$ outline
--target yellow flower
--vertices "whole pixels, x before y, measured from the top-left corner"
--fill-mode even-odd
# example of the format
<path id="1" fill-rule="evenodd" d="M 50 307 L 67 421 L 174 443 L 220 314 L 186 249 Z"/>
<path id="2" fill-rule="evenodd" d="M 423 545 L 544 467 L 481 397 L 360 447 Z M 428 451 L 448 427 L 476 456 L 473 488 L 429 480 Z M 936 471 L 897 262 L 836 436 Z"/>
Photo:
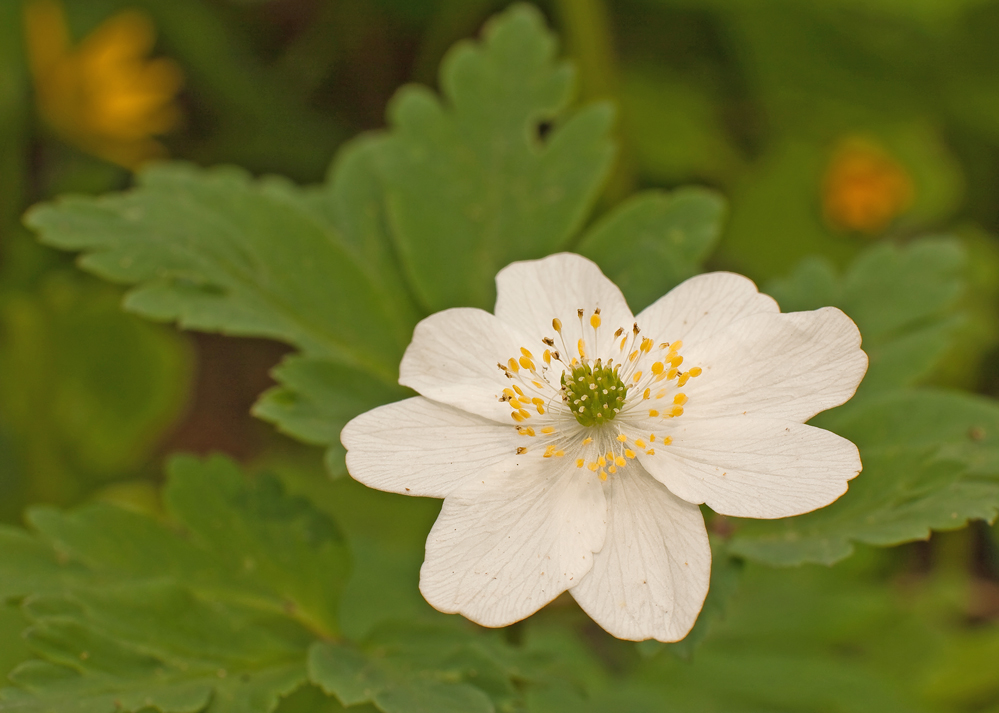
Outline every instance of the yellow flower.
<path id="1" fill-rule="evenodd" d="M 61 137 L 93 155 L 132 169 L 149 159 L 165 155 L 165 147 L 152 137 L 173 130 L 181 119 L 175 99 L 183 80 L 181 70 L 173 61 L 164 58 L 148 59 L 156 38 L 150 19 L 135 11 L 123 11 L 106 20 L 74 48 L 71 43 L 63 6 L 58 0 L 31 0 L 25 7 L 26 42 L 34 81 L 39 112 L 43 118 Z"/>
<path id="2" fill-rule="evenodd" d="M 912 179 L 902 166 L 877 144 L 861 138 L 851 137 L 843 141 L 835 151 L 825 175 L 823 190 L 823 207 L 826 218 L 834 227 L 872 234 L 881 232 L 899 215 L 911 206 L 914 192 Z"/>

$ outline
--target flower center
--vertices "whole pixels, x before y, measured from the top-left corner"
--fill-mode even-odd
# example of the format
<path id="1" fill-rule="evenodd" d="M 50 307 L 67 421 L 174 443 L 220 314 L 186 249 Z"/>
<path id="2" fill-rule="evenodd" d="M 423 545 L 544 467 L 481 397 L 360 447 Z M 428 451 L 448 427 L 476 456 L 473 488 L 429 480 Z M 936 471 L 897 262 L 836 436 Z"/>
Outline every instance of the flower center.
<path id="1" fill-rule="evenodd" d="M 611 421 L 623 408 L 627 394 L 627 388 L 621 380 L 616 369 L 603 365 L 598 358 L 593 364 L 577 364 L 570 373 L 564 373 L 561 378 L 562 388 L 562 399 L 567 404 L 578 423 L 585 427 L 590 427 Z"/>
<path id="2" fill-rule="evenodd" d="M 697 366 L 681 371 L 684 358 L 679 354 L 683 341 L 655 344 L 651 338 L 642 336 L 638 323 L 615 330 L 610 346 L 600 338 L 602 317 L 598 308 L 585 320 L 585 309 L 578 309 L 579 331 L 567 340 L 560 318 L 551 320 L 555 336 L 540 339 L 545 348 L 539 359 L 526 347 L 520 347 L 520 354 L 496 364 L 510 383 L 496 398 L 507 404 L 518 435 L 526 437 L 525 445 L 516 448 L 517 455 L 543 448 L 543 458 L 570 458 L 577 468 L 593 471 L 604 482 L 642 453 L 655 457 L 657 448 L 671 446 L 671 421 L 683 415 L 688 398 L 680 389 L 703 371 Z M 589 345 L 611 353 L 593 359 L 589 354 Z M 553 378 L 552 369 L 558 369 L 560 380 Z"/>

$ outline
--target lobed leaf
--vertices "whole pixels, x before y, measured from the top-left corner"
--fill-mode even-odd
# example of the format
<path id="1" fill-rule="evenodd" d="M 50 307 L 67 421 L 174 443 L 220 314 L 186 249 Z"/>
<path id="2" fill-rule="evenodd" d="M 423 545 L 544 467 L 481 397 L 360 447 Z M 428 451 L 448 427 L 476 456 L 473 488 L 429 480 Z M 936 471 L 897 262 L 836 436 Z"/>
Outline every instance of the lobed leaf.
<path id="1" fill-rule="evenodd" d="M 0 711 L 75 711 L 99 713 L 155 707 L 163 711 L 193 711 L 264 713 L 274 709 L 280 697 L 298 687 L 306 679 L 302 652 L 312 637 L 303 629 L 291 628 L 263 617 L 253 609 L 201 600 L 181 585 L 164 582 L 145 582 L 106 589 L 31 597 L 24 608 L 33 624 L 26 634 L 29 646 L 42 659 L 24 663 L 9 676 L 17 687 L 0 690 Z"/>
<path id="2" fill-rule="evenodd" d="M 26 641 L 36 659 L 17 667 L 10 677 L 15 686 L 0 693 L 0 711 L 135 711 L 152 705 L 166 712 L 201 710 L 210 700 L 209 711 L 268 711 L 305 680 L 306 653 L 312 642 L 337 633 L 339 597 L 347 576 L 347 548 L 333 520 L 302 498 L 288 497 L 272 477 L 246 478 L 232 462 L 219 456 L 204 461 L 182 456 L 171 461 L 165 497 L 168 522 L 106 504 L 91 504 L 66 514 L 50 508 L 33 510 L 28 517 L 37 534 L 6 527 L 0 531 L 0 596 L 21 599 L 31 624 Z"/>
<path id="3" fill-rule="evenodd" d="M 309 678 L 328 693 L 334 694 L 345 707 L 369 702 L 385 713 L 491 713 L 495 710 L 493 699 L 513 698 L 515 691 L 508 679 L 517 672 L 511 668 L 509 657 L 496 658 L 497 649 L 481 636 L 476 639 L 457 631 L 430 627 L 400 627 L 379 629 L 359 647 L 330 643 L 316 644 L 309 654 Z M 492 693 L 490 698 L 483 689 Z"/>
<path id="4" fill-rule="evenodd" d="M 481 45 L 461 42 L 446 55 L 440 72 L 441 100 L 425 87 L 411 86 L 401 89 L 388 108 L 390 132 L 378 157 L 391 227 L 410 282 L 422 306 L 429 312 L 455 306 L 491 307 L 494 296 L 493 278 L 498 270 L 513 260 L 537 258 L 565 247 L 584 221 L 608 172 L 614 151 L 607 135 L 613 113 L 607 105 L 594 105 L 567 116 L 573 81 L 572 66 L 554 60 L 556 44 L 537 9 L 518 4 L 487 23 Z"/>
<path id="5" fill-rule="evenodd" d="M 246 336 L 261 336 L 287 342 L 308 353 L 349 363 L 392 381 L 415 319 L 391 274 L 379 273 L 312 208 L 282 184 L 273 181 L 253 182 L 245 172 L 232 168 L 203 170 L 182 164 L 160 164 L 141 172 L 136 189 L 102 198 L 68 197 L 31 209 L 25 219 L 45 243 L 62 249 L 84 251 L 79 264 L 105 279 L 137 286 L 126 297 L 126 308 L 157 320 L 177 320 L 182 327 Z"/>

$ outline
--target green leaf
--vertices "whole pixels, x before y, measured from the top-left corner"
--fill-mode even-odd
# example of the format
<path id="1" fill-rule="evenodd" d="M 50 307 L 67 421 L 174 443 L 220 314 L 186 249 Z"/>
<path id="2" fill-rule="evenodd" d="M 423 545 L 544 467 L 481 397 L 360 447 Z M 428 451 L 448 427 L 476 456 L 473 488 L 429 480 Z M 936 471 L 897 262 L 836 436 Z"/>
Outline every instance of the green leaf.
<path id="1" fill-rule="evenodd" d="M 602 711 L 633 713 L 706 711 L 732 713 L 796 712 L 909 713 L 926 710 L 913 703 L 912 672 L 935 653 L 940 631 L 913 602 L 918 593 L 912 587 L 890 586 L 883 557 L 876 561 L 877 580 L 868 573 L 853 573 L 857 565 L 871 560 L 860 555 L 835 568 L 807 567 L 777 570 L 749 563 L 741 575 L 738 595 L 732 598 L 725 617 L 715 621 L 706 639 L 690 659 L 661 655 L 649 657 L 624 656 L 633 645 L 591 632 L 573 633 L 568 627 L 527 622 L 525 648 L 547 654 L 532 667 L 525 691 L 528 712 L 537 713 L 598 713 Z M 977 664 L 983 673 L 992 669 L 990 660 Z"/>
<path id="2" fill-rule="evenodd" d="M 311 680 L 336 697 L 346 706 L 369 702 L 385 713 L 490 713 L 495 710 L 491 699 L 482 689 L 491 690 L 496 695 L 510 697 L 515 692 L 509 680 L 511 672 L 496 658 L 488 645 L 455 631 L 429 628 L 380 629 L 359 648 L 326 642 L 314 645 L 309 658 L 309 674 Z"/>
<path id="3" fill-rule="evenodd" d="M 0 597 L 21 599 L 32 623 L 27 642 L 38 659 L 20 666 L 12 677 L 17 689 L 4 689 L 1 711 L 132 711 L 154 704 L 165 711 L 198 711 L 211 699 L 210 711 L 270 711 L 305 678 L 306 654 L 311 643 L 337 635 L 339 595 L 346 581 L 347 557 L 345 544 L 333 520 L 302 498 L 287 496 L 272 476 L 246 477 L 232 462 L 219 456 L 203 461 L 183 456 L 171 461 L 165 497 L 168 522 L 99 502 L 67 513 L 41 508 L 28 514 L 37 535 L 10 528 L 0 529 Z"/>
<path id="4" fill-rule="evenodd" d="M 281 385 L 264 393 L 253 409 L 254 415 L 274 424 L 281 431 L 305 443 L 326 446 L 326 467 L 331 476 L 339 476 L 346 473 L 344 461 L 345 450 L 340 443 L 340 432 L 349 420 L 361 413 L 383 404 L 405 398 L 410 392 L 402 387 L 392 386 L 363 372 L 329 361 L 291 355 L 271 373 Z"/>
<path id="5" fill-rule="evenodd" d="M 637 312 L 653 302 L 685 279 L 697 274 L 718 240 L 725 211 L 725 200 L 715 192 L 702 189 L 688 188 L 669 193 L 650 191 L 637 194 L 613 210 L 585 234 L 577 248 L 579 252 L 597 262 L 606 275 L 620 287 L 633 310 Z"/>
<path id="6" fill-rule="evenodd" d="M 889 545 L 928 537 L 932 529 L 956 529 L 977 518 L 993 520 L 999 512 L 999 405 L 993 400 L 962 393 L 926 389 L 888 393 L 882 397 L 844 406 L 815 420 L 816 424 L 847 437 L 859 445 L 865 470 L 851 483 L 848 492 L 830 506 L 797 517 L 774 521 L 738 521 L 738 531 L 729 544 L 733 553 L 773 565 L 792 565 L 810 561 L 831 564 L 852 554 L 855 542 Z"/>
<path id="7" fill-rule="evenodd" d="M 441 71 L 442 100 L 425 87 L 409 86 L 400 91 L 389 106 L 390 133 L 379 156 L 391 224 L 409 279 L 423 307 L 430 312 L 462 304 L 490 308 L 494 297 L 493 277 L 499 269 L 514 260 L 540 257 L 565 247 L 584 220 L 609 169 L 613 150 L 607 135 L 611 120 L 611 108 L 601 104 L 567 115 L 574 73 L 568 64 L 555 62 L 555 40 L 547 31 L 539 11 L 527 5 L 517 5 L 486 24 L 482 44 L 460 43 L 446 56 Z M 539 128 L 544 121 L 555 125 L 542 139 Z"/>
<path id="8" fill-rule="evenodd" d="M 809 310 L 828 305 L 838 306 L 858 324 L 863 340 L 863 347 L 870 357 L 870 367 L 861 386 L 862 395 L 916 383 L 930 372 L 946 354 L 959 321 L 952 312 L 964 287 L 965 255 L 958 241 L 942 239 L 923 239 L 901 248 L 884 242 L 865 251 L 842 277 L 838 277 L 829 262 L 819 258 L 804 261 L 788 278 L 771 283 L 765 290 L 777 299 L 784 311 Z"/>
<path id="9" fill-rule="evenodd" d="M 207 705 L 212 713 L 232 712 L 265 713 L 276 707 L 279 697 L 298 687 L 306 679 L 302 652 L 312 638 L 304 629 L 290 628 L 251 609 L 200 600 L 184 587 L 160 581 L 93 591 L 32 597 L 24 607 L 33 625 L 28 631 L 28 644 L 43 661 L 25 663 L 10 675 L 17 689 L 4 689 L 0 696 L 0 711 L 83 711 L 95 713 L 138 710 L 152 705 L 164 711 L 199 711 Z"/>
<path id="10" fill-rule="evenodd" d="M 154 320 L 177 320 L 182 327 L 282 340 L 316 356 L 336 359 L 394 381 L 398 362 L 415 320 L 391 274 L 379 274 L 352 251 L 333 226 L 318 219 L 319 213 L 277 181 L 253 182 L 245 172 L 232 168 L 204 170 L 181 164 L 159 164 L 140 173 L 138 186 L 129 192 L 100 198 L 68 197 L 30 210 L 26 219 L 45 243 L 63 249 L 84 251 L 80 266 L 109 280 L 138 286 L 127 295 L 125 307 Z"/>
<path id="11" fill-rule="evenodd" d="M 334 522 L 303 499 L 285 496 L 276 480 L 266 475 L 249 481 L 230 460 L 217 456 L 203 462 L 187 457 L 176 457 L 169 466 L 170 481 L 165 492 L 166 507 L 185 535 L 151 518 L 100 502 L 67 514 L 49 508 L 30 511 L 28 519 L 58 554 L 59 568 L 51 568 L 51 559 L 20 557 L 30 568 L 24 574 L 15 560 L 0 556 L 0 567 L 13 567 L 3 579 L 7 597 L 60 589 L 70 572 L 83 581 L 114 582 L 169 576 L 209 596 L 252 602 L 268 610 L 288 614 L 320 633 L 335 632 L 338 597 L 346 578 L 347 562 L 346 546 Z M 32 589 L 16 589 L 31 583 Z M 18 542 L 22 553 L 27 545 Z"/>

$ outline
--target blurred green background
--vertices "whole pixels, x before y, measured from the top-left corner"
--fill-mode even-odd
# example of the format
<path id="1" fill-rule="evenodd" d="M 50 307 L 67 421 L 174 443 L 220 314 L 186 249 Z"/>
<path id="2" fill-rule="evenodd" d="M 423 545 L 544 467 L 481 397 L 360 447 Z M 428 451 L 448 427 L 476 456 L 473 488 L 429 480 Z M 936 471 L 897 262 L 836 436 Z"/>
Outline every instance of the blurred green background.
<path id="1" fill-rule="evenodd" d="M 75 270 L 70 257 L 38 246 L 19 218 L 31 204 L 68 191 L 96 194 L 129 186 L 132 168 L 157 153 L 206 165 L 233 162 L 259 174 L 279 173 L 299 182 L 320 181 L 338 144 L 359 132 L 384 126 L 384 107 L 399 86 L 411 80 L 434 85 L 441 56 L 457 40 L 475 35 L 484 20 L 507 3 L 484 0 L 73 0 L 47 4 L 62 13 L 70 36 L 64 55 L 86 46 L 99 55 L 95 42 L 123 10 L 140 10 L 156 32 L 149 56 L 169 59 L 184 83 L 149 101 L 172 112 L 158 126 L 160 144 L 127 160 L 91 135 L 66 130 L 74 106 L 45 101 L 62 86 L 31 62 L 60 31 L 51 16 L 26 33 L 26 2 L 0 0 L 0 519 L 15 524 L 28 503 L 69 505 L 95 497 L 155 510 L 162 460 L 171 451 L 226 452 L 245 462 L 277 464 L 291 485 L 322 500 L 353 485 L 322 481 L 319 453 L 291 443 L 248 414 L 285 347 L 264 341 L 186 334 L 120 312 L 121 291 Z M 710 267 L 740 271 L 762 284 L 785 275 L 804 257 L 821 254 L 842 267 L 873 241 L 903 242 L 926 233 L 955 234 L 971 255 L 962 331 L 953 354 L 931 381 L 999 396 L 999 18 L 997 0 L 550 0 L 538 3 L 579 68 L 579 98 L 616 101 L 621 153 L 600 205 L 605 209 L 639 188 L 699 184 L 717 188 L 730 199 L 730 217 Z M 999 549 L 994 528 L 982 525 L 840 564 L 836 578 L 816 566 L 767 577 L 750 575 L 719 635 L 722 641 L 769 640 L 786 657 L 797 632 L 808 630 L 809 645 L 851 652 L 858 670 L 870 667 L 934 711 L 999 711 Z M 373 510 L 390 506 L 377 494 L 352 501 Z M 339 513 L 348 532 L 363 510 Z M 364 524 L 357 524 L 356 547 L 364 548 Z M 422 510 L 414 528 L 427 527 Z"/>

